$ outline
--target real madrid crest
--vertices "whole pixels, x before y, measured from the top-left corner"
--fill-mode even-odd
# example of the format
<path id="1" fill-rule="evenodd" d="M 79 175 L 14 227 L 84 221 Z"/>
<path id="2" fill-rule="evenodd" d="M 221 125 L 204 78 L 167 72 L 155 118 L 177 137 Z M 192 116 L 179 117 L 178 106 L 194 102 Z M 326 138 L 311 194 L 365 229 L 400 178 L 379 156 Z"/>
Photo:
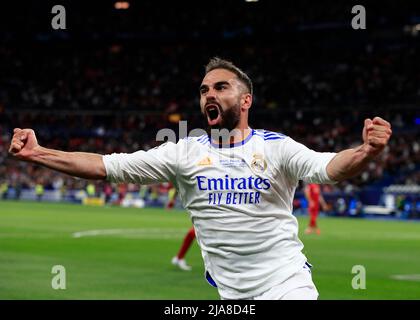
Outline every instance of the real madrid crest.
<path id="1" fill-rule="evenodd" d="M 258 173 L 262 173 L 266 170 L 267 166 L 267 164 L 262 154 L 254 154 L 251 163 L 251 167 L 254 172 Z"/>

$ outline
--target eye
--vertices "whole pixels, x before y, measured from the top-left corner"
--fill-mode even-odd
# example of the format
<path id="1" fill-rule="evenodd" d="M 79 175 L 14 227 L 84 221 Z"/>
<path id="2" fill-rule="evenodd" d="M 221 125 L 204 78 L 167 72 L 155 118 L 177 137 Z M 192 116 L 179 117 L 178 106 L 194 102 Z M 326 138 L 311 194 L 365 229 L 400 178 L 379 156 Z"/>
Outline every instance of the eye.
<path id="1" fill-rule="evenodd" d="M 200 94 L 203 94 L 207 92 L 208 90 L 208 88 L 204 87 L 202 88 L 200 88 L 199 92 L 200 90 Z"/>

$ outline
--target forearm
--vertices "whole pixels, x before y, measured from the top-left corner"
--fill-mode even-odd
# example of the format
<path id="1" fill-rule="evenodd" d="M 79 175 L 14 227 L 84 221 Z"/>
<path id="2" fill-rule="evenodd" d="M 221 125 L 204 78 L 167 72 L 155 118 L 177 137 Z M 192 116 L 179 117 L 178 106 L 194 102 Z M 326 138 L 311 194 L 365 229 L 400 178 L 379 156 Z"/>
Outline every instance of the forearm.
<path id="1" fill-rule="evenodd" d="M 362 145 L 358 147 L 351 149 L 347 149 L 340 152 L 331 160 L 327 166 L 327 173 L 329 177 L 333 180 L 337 181 L 341 181 L 355 176 L 359 174 L 364 170 L 367 164 L 374 158 L 367 153 L 366 145 Z"/>
<path id="2" fill-rule="evenodd" d="M 70 175 L 86 179 L 106 179 L 106 170 L 102 159 L 102 155 L 92 153 L 76 152 L 67 152 L 45 148 L 38 146 L 31 157 L 30 161 L 60 172 Z"/>

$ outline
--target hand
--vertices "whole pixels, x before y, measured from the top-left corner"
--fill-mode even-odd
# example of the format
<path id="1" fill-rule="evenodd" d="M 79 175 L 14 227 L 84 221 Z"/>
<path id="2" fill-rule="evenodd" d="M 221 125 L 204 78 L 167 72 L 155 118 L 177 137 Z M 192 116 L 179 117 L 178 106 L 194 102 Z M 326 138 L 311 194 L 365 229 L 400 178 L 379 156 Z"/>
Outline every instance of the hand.
<path id="1" fill-rule="evenodd" d="M 383 119 L 379 117 L 375 117 L 373 120 L 369 119 L 365 119 L 363 131 L 363 136 L 364 146 L 367 153 L 368 157 L 376 157 L 380 153 L 381 153 L 387 144 L 392 132 L 390 123 Z"/>
<path id="2" fill-rule="evenodd" d="M 36 138 L 35 133 L 32 129 L 23 129 L 15 128 L 11 143 L 9 150 L 9 154 L 21 160 L 30 161 L 36 150 L 39 146 Z"/>

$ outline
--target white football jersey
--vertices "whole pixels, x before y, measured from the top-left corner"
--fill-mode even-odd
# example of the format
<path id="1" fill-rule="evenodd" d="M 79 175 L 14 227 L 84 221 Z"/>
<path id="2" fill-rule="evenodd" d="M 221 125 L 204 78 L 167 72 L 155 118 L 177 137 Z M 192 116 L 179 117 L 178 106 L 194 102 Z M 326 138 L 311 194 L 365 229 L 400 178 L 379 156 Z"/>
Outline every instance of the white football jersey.
<path id="1" fill-rule="evenodd" d="M 140 151 L 130 154 L 112 154 L 103 157 L 107 173 L 107 179 L 112 182 L 130 182 L 142 184 L 170 181 L 177 187 L 183 205 L 188 211 L 196 231 L 197 240 L 201 249 L 206 270 L 217 286 L 221 297 L 225 299 L 246 299 L 260 294 L 285 280 L 302 269 L 307 259 L 302 252 L 303 244 L 298 238 L 298 221 L 292 214 L 294 193 L 299 180 L 316 183 L 332 183 L 326 172 L 326 166 L 336 153 L 321 153 L 311 150 L 287 136 L 269 131 L 252 129 L 247 138 L 241 142 L 225 147 L 221 147 L 212 143 L 208 136 L 188 137 L 175 144 L 169 142 L 148 151 Z"/>

